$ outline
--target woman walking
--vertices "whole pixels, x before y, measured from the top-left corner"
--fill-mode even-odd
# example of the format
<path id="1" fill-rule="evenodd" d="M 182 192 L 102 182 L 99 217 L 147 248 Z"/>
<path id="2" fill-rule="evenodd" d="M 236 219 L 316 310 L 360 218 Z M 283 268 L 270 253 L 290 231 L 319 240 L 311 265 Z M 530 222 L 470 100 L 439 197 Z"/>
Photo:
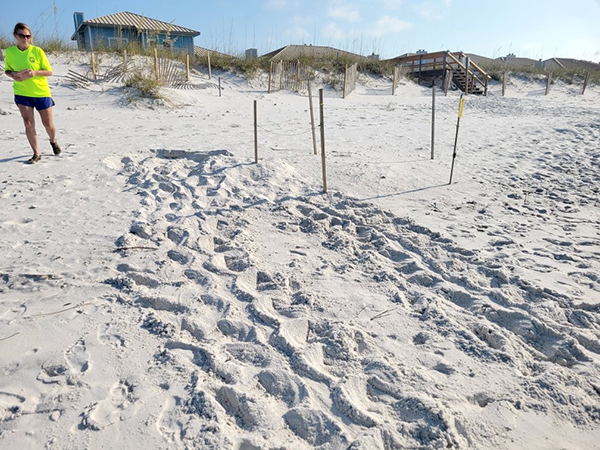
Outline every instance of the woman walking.
<path id="1" fill-rule="evenodd" d="M 52 107 L 56 104 L 52 99 L 47 77 L 52 75 L 52 69 L 44 52 L 41 48 L 32 45 L 32 33 L 29 27 L 23 23 L 17 23 L 13 32 L 17 45 L 6 48 L 5 59 L 5 74 L 14 80 L 13 87 L 15 98 L 15 102 L 19 109 L 24 122 L 26 135 L 34 154 L 28 161 L 32 164 L 40 161 L 41 157 L 38 146 L 35 124 L 34 107 L 38 111 L 49 138 L 54 154 L 59 155 L 62 151 L 56 140 L 56 129 L 53 122 Z"/>

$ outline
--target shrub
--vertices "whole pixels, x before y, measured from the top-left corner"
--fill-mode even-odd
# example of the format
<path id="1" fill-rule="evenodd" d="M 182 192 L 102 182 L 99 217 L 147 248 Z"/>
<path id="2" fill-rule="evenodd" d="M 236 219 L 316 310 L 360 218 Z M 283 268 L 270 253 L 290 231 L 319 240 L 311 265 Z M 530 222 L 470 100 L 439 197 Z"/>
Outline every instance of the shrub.
<path id="1" fill-rule="evenodd" d="M 140 97 L 154 99 L 162 99 L 161 90 L 161 84 L 155 77 L 141 72 L 136 72 L 126 77 L 125 86 L 136 90 Z"/>

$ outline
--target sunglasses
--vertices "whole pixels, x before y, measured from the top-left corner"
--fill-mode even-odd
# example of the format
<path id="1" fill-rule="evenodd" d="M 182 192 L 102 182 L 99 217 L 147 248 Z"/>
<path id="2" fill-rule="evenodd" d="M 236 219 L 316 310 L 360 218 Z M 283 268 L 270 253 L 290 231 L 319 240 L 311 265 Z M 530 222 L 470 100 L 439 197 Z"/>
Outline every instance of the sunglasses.
<path id="1" fill-rule="evenodd" d="M 19 33 L 17 33 L 17 35 L 24 39 L 31 39 L 32 37 L 32 36 L 28 34 L 28 35 L 23 34 Z"/>

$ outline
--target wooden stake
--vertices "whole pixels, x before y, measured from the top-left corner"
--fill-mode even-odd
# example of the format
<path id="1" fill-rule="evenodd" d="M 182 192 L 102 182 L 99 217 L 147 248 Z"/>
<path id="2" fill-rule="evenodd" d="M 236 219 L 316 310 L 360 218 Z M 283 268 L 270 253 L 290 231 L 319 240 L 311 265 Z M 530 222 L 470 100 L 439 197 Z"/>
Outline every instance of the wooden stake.
<path id="1" fill-rule="evenodd" d="M 505 95 L 507 79 L 507 73 L 508 72 L 504 71 L 502 77 L 502 96 L 504 97 Z"/>
<path id="2" fill-rule="evenodd" d="M 450 177 L 449 184 L 453 183 L 452 182 L 452 181 L 455 159 L 457 155 L 457 144 L 460 121 L 460 120 L 462 116 L 464 107 L 464 103 L 465 101 L 463 95 L 461 95 L 460 100 L 459 106 L 459 110 L 457 122 L 453 156 L 452 161 Z"/>
<path id="3" fill-rule="evenodd" d="M 590 75 L 590 71 L 588 70 L 586 74 L 586 76 L 584 82 L 582 93 L 583 96 L 584 94 L 588 84 Z"/>
<path id="4" fill-rule="evenodd" d="M 158 54 L 156 46 L 154 49 L 154 62 L 155 76 L 156 80 L 159 80 L 159 76 L 158 59 Z"/>
<path id="5" fill-rule="evenodd" d="M 254 100 L 254 130 L 255 150 L 255 164 L 258 164 L 258 138 L 257 127 L 258 129 L 257 122 L 257 100 Z"/>
<path id="6" fill-rule="evenodd" d="M 552 80 L 552 73 L 551 71 L 548 75 L 546 88 L 545 95 L 548 95 L 550 91 L 550 87 Z"/>
<path id="7" fill-rule="evenodd" d="M 469 77 L 470 59 L 468 56 L 466 59 L 465 68 L 466 66 L 465 83 L 465 95 L 467 95 L 469 94 L 470 82 Z"/>
<path id="8" fill-rule="evenodd" d="M 218 85 L 219 93 L 219 97 L 221 97 L 221 77 L 218 77 Z"/>
<path id="9" fill-rule="evenodd" d="M 283 62 L 281 59 L 279 63 L 278 62 L 279 80 L 279 85 L 278 90 L 280 91 L 284 89 L 284 77 Z"/>
<path id="10" fill-rule="evenodd" d="M 272 74 L 273 68 L 273 63 L 271 60 L 270 65 L 270 67 L 268 81 L 268 93 L 271 93 Z"/>
<path id="11" fill-rule="evenodd" d="M 95 54 L 93 51 L 91 55 L 91 60 L 92 72 L 94 80 L 98 79 L 97 78 L 97 74 L 96 63 Z"/>
<path id="12" fill-rule="evenodd" d="M 434 152 L 435 130 L 435 105 L 436 91 L 435 80 L 434 80 L 432 88 L 432 114 L 431 135 L 431 158 L 433 161 L 434 157 Z"/>
<path id="13" fill-rule="evenodd" d="M 344 100 L 346 96 L 348 77 L 348 65 L 346 64 L 345 72 L 344 76 L 343 93 L 343 98 Z"/>
<path id="14" fill-rule="evenodd" d="M 454 73 L 452 70 L 448 70 L 448 74 L 446 82 L 445 92 L 445 96 L 449 95 L 448 94 L 449 89 L 453 81 L 453 77 Z"/>
<path id="15" fill-rule="evenodd" d="M 314 155 L 317 155 L 317 145 L 316 138 L 315 125 L 314 118 L 313 105 L 311 89 L 310 79 L 307 80 L 308 86 L 309 105 L 311 124 L 312 134 L 314 153 Z"/>
<path id="16" fill-rule="evenodd" d="M 323 93 L 323 89 L 319 89 L 320 116 L 320 123 L 321 145 L 321 156 L 322 164 L 323 186 L 323 192 L 327 193 L 326 165 L 325 146 L 324 118 L 324 108 Z"/>
<path id="17" fill-rule="evenodd" d="M 127 73 L 128 69 L 127 51 L 125 48 L 123 51 L 123 63 L 124 73 Z"/>
<path id="18" fill-rule="evenodd" d="M 209 80 L 211 79 L 212 75 L 212 70 L 210 56 L 210 52 L 207 53 L 208 70 Z"/>
<path id="19" fill-rule="evenodd" d="M 186 56 L 186 78 L 189 83 L 190 80 L 190 58 L 188 53 Z"/>

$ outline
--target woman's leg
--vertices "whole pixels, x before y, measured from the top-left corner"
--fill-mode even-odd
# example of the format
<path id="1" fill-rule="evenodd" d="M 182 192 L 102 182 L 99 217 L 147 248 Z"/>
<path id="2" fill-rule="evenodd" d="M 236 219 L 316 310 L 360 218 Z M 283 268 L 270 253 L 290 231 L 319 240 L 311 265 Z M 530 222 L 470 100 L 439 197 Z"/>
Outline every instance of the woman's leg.
<path id="1" fill-rule="evenodd" d="M 39 111 L 40 116 L 43 124 L 50 139 L 51 144 L 56 142 L 56 130 L 55 126 L 53 122 L 53 118 L 52 107 Z"/>
<path id="2" fill-rule="evenodd" d="M 34 111 L 33 107 L 30 107 L 22 105 L 18 105 L 20 112 L 24 122 L 26 134 L 27 138 L 32 149 L 35 155 L 39 155 L 38 147 L 37 136 L 35 128 L 35 122 Z"/>

